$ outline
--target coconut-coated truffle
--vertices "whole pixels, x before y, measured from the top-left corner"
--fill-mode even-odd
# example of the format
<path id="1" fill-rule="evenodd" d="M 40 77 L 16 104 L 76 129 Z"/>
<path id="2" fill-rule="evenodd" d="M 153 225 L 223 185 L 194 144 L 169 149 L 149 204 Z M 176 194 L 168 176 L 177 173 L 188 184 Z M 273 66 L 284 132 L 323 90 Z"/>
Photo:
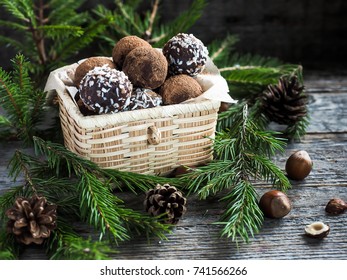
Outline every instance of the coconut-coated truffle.
<path id="1" fill-rule="evenodd" d="M 115 66 L 112 60 L 106 57 L 90 57 L 85 60 L 80 64 L 77 67 L 75 71 L 74 80 L 74 84 L 78 87 L 83 77 L 91 70 L 95 67 L 100 67 L 104 65 L 108 65 L 111 68 L 115 68 Z"/>
<path id="2" fill-rule="evenodd" d="M 127 110 L 129 106 L 133 87 L 127 76 L 121 71 L 109 67 L 106 65 L 101 67 L 96 67 L 85 75 L 80 84 L 79 90 L 80 98 L 87 107 L 99 114 L 114 113 Z"/>
<path id="3" fill-rule="evenodd" d="M 204 44 L 192 34 L 180 33 L 173 37 L 164 45 L 163 49 L 163 53 L 166 58 L 168 62 L 169 72 L 172 75 L 182 74 L 186 74 L 191 76 L 195 76 L 202 72 L 205 67 L 208 56 L 208 51 Z"/>
<path id="4" fill-rule="evenodd" d="M 160 95 L 153 91 L 149 89 L 139 88 L 135 88 L 133 91 L 129 107 L 129 110 L 134 110 L 151 108 L 156 107 L 162 105 L 162 98 Z"/>
<path id="5" fill-rule="evenodd" d="M 203 91 L 200 85 L 193 77 L 184 74 L 172 76 L 168 78 L 160 89 L 159 93 L 163 99 L 163 104 L 166 105 L 177 104 L 192 98 L 196 98 L 203 93 Z"/>
<path id="6" fill-rule="evenodd" d="M 126 57 L 123 66 L 123 70 L 135 87 L 140 87 L 150 89 L 154 89 L 160 87 L 164 82 L 167 76 L 168 64 L 166 60 L 161 51 L 153 48 L 142 47 L 138 47 L 131 51 Z"/>
<path id="7" fill-rule="evenodd" d="M 138 47 L 145 47 L 152 48 L 152 46 L 146 41 L 136 36 L 130 35 L 132 36 L 128 36 L 124 37 L 117 42 L 114 46 L 112 53 L 112 57 L 115 64 L 117 68 L 121 70 L 123 66 L 124 61 L 129 52 Z"/>

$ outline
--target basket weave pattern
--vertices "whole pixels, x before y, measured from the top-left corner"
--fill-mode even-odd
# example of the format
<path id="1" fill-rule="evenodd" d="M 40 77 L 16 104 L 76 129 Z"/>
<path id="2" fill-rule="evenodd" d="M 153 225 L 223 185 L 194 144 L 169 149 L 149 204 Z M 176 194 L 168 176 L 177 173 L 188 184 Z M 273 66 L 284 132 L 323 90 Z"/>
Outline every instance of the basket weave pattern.
<path id="1" fill-rule="evenodd" d="M 60 108 L 60 117 L 66 148 L 96 163 L 101 167 L 146 174 L 165 175 L 169 173 L 179 165 L 198 165 L 206 163 L 212 159 L 212 140 L 214 136 L 218 110 L 220 105 L 219 101 L 204 100 L 197 103 L 191 103 L 165 106 L 128 112 L 99 116 L 83 116 L 67 92 L 58 92 Z M 154 127 L 160 131 L 161 137 L 159 144 L 149 144 L 148 139 L 148 127 Z"/>

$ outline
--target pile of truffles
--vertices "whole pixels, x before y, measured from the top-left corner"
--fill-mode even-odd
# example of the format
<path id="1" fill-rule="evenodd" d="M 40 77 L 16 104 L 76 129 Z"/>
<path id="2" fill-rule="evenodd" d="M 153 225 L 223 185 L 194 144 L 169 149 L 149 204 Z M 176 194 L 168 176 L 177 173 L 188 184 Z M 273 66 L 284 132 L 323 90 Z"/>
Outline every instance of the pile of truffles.
<path id="1" fill-rule="evenodd" d="M 121 112 L 167 105 L 177 104 L 192 98 L 196 98 L 204 92 L 194 77 L 201 73 L 204 69 L 208 58 L 208 50 L 201 41 L 191 34 L 179 33 L 168 41 L 161 50 L 154 48 L 146 41 L 136 36 L 126 36 L 116 43 L 112 51 L 112 58 L 102 57 L 91 57 L 83 61 L 75 70 L 74 83 L 78 89 L 78 93 L 75 98 L 78 105 L 83 115 L 94 115 Z"/>

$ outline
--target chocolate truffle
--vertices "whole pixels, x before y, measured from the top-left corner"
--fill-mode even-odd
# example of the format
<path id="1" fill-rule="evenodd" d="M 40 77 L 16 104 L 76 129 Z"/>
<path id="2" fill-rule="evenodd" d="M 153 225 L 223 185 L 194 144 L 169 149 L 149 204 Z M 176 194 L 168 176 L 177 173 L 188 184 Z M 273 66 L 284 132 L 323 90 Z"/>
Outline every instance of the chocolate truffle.
<path id="1" fill-rule="evenodd" d="M 132 85 L 127 76 L 121 71 L 113 69 L 106 65 L 101 67 L 96 67 L 85 75 L 80 84 L 79 90 L 80 98 L 87 107 L 99 114 L 120 112 L 128 109 L 132 92 Z"/>
<path id="2" fill-rule="evenodd" d="M 172 75 L 182 74 L 186 74 L 191 76 L 195 76 L 203 71 L 208 57 L 208 50 L 201 41 L 191 34 L 179 33 L 168 41 L 163 48 L 163 53 L 166 58 L 168 62 L 169 72 Z"/>
<path id="3" fill-rule="evenodd" d="M 187 100 L 193 98 L 197 97 L 203 93 L 203 91 L 200 85 L 194 78 L 184 74 L 172 76 L 168 78 L 160 89 L 159 94 L 162 96 L 164 105 L 177 104 Z"/>
<path id="4" fill-rule="evenodd" d="M 124 61 L 129 52 L 138 47 L 145 47 L 152 48 L 152 46 L 146 41 L 136 36 L 126 36 L 121 39 L 115 44 L 112 52 L 112 56 L 113 60 L 116 65 L 117 68 L 121 70 L 123 66 Z"/>
<path id="5" fill-rule="evenodd" d="M 126 57 L 123 66 L 123 72 L 127 75 L 134 86 L 139 87 L 150 89 L 154 89 L 159 87 L 163 84 L 165 80 L 167 75 L 168 65 L 166 59 L 163 55 L 161 51 L 153 48 L 142 47 L 138 47 L 131 51 Z"/>
<path id="6" fill-rule="evenodd" d="M 111 68 L 115 68 L 115 66 L 111 59 L 110 59 L 106 57 L 90 57 L 85 60 L 80 64 L 77 67 L 75 71 L 74 79 L 74 83 L 76 87 L 78 87 L 83 77 L 91 70 L 95 67 L 100 67 L 104 65 L 108 65 Z"/>
<path id="7" fill-rule="evenodd" d="M 133 110 L 151 108 L 156 107 L 162 105 L 162 98 L 160 95 L 153 91 L 149 89 L 140 88 L 136 88 L 133 92 L 130 103 L 129 108 L 129 110 Z"/>
<path id="8" fill-rule="evenodd" d="M 97 115 L 98 114 L 94 111 L 90 109 L 85 105 L 81 99 L 79 94 L 76 94 L 74 100 L 75 98 L 76 103 L 79 108 L 79 109 L 83 116 Z"/>

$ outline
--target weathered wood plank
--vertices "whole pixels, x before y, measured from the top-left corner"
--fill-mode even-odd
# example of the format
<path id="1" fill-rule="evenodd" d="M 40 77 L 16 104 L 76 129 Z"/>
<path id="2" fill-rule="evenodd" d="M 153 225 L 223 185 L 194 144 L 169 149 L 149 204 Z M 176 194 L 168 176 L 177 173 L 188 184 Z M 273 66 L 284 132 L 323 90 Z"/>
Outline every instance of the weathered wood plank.
<path id="1" fill-rule="evenodd" d="M 330 197 L 338 196 L 347 198 L 347 188 L 330 187 L 314 188 L 302 188 L 298 186 L 289 191 L 288 195 L 293 204 L 293 209 L 288 216 L 279 220 L 266 219 L 260 233 L 256 235 L 249 244 L 239 244 L 238 248 L 235 244 L 224 238 L 220 238 L 219 233 L 220 228 L 212 224 L 216 221 L 225 207 L 219 200 L 220 197 L 211 198 L 206 201 L 200 201 L 194 196 L 189 198 L 189 207 L 186 216 L 178 225 L 173 234 L 169 235 L 167 241 L 156 240 L 149 244 L 144 237 L 137 238 L 119 247 L 120 253 L 113 257 L 123 259 L 210 259 L 347 259 L 347 245 L 346 238 L 347 230 L 345 226 L 347 214 L 335 217 L 326 215 L 324 208 L 326 203 Z M 331 232 L 327 239 L 319 241 L 310 239 L 303 235 L 305 225 L 315 221 L 323 221 L 331 226 Z M 258 188 L 259 195 L 269 188 Z M 137 198 L 136 206 L 141 203 L 141 199 Z"/>
<path id="2" fill-rule="evenodd" d="M 239 244 L 239 248 L 228 240 L 219 238 L 219 228 L 213 224 L 222 212 L 225 205 L 219 202 L 220 196 L 210 198 L 205 201 L 201 201 L 195 196 L 189 197 L 189 207 L 186 215 L 166 241 L 153 240 L 149 245 L 145 237 L 137 237 L 119 247 L 119 254 L 112 256 L 118 259 L 183 259 L 187 258 L 198 259 L 347 259 L 347 230 L 346 226 L 347 214 L 335 217 L 329 216 L 325 214 L 324 208 L 329 199 L 335 197 L 340 197 L 347 200 L 347 176 L 345 172 L 347 163 L 347 134 L 336 134 L 312 135 L 308 134 L 300 143 L 294 143 L 290 144 L 284 155 L 278 155 L 275 159 L 279 166 L 283 169 L 287 157 L 295 150 L 304 149 L 309 152 L 314 162 L 314 169 L 308 178 L 301 182 L 293 182 L 293 188 L 287 192 L 293 204 L 293 209 L 289 215 L 280 220 L 274 220 L 266 219 L 262 231 L 253 238 L 250 244 Z M 330 224 L 331 232 L 327 239 L 321 241 L 311 240 L 303 236 L 303 230 L 305 225 L 318 220 Z M 143 195 L 136 198 L 133 194 L 117 194 L 125 200 L 128 206 L 138 210 L 142 210 Z M 45 258 L 44 252 L 33 245 L 21 258 Z M 271 186 L 257 181 L 257 190 L 260 195 L 271 188 Z"/>
<path id="3" fill-rule="evenodd" d="M 274 159 L 280 168 L 284 169 L 285 161 L 292 152 L 301 149 L 306 150 L 310 155 L 314 163 L 314 167 L 310 175 L 302 182 L 293 182 L 293 187 L 287 193 L 293 204 L 293 209 L 285 218 L 278 220 L 266 219 L 260 233 L 255 235 L 249 244 L 240 243 L 238 247 L 229 240 L 219 237 L 220 227 L 213 225 L 226 206 L 219 201 L 221 195 L 211 197 L 204 201 L 199 200 L 195 195 L 188 197 L 188 212 L 171 234 L 167 236 L 168 240 L 162 241 L 155 239 L 148 243 L 145 237 L 135 237 L 130 241 L 121 245 L 117 248 L 119 253 L 114 255 L 114 259 L 292 259 L 347 259 L 347 213 L 337 216 L 328 216 L 323 209 L 330 198 L 337 197 L 347 200 L 347 134 L 346 129 L 347 119 L 345 107 L 347 103 L 347 93 L 336 89 L 330 93 L 315 92 L 311 91 L 309 109 L 311 113 L 311 122 L 306 136 L 299 142 L 293 142 L 289 144 L 284 154 L 278 154 Z M 21 142 L 0 143 L 1 158 L 0 163 L 0 195 L 14 184 L 8 177 L 7 164 L 16 149 L 21 149 Z M 304 226 L 315 221 L 322 221 L 331 225 L 331 232 L 327 238 L 320 241 L 310 239 L 304 236 Z M 143 195 L 135 196 L 129 193 L 118 193 L 128 206 L 141 211 L 142 207 Z M 42 259 L 47 258 L 42 248 L 35 246 L 29 246 L 20 258 L 27 259 Z M 254 182 L 259 196 L 272 187 L 263 182 Z M 322 89 L 327 85 L 311 82 L 318 87 Z M 77 225 L 81 230 L 85 230 L 84 225 Z M 25 151 L 32 152 L 31 148 Z"/>
<path id="4" fill-rule="evenodd" d="M 311 93 L 317 93 L 340 92 L 347 92 L 347 80 L 345 75 L 337 75 L 341 73 L 335 73 L 336 75 L 333 74 L 328 72 L 327 73 L 317 72 L 319 73 L 309 72 L 307 76 L 304 68 L 304 81 L 306 92 Z"/>
<path id="5" fill-rule="evenodd" d="M 327 93 L 325 94 L 310 94 L 309 97 L 309 106 L 308 106 L 310 118 L 310 124 L 308 128 L 307 132 L 311 133 L 332 132 L 347 132 L 347 112 L 346 108 L 347 104 L 347 94 L 335 93 Z"/>

